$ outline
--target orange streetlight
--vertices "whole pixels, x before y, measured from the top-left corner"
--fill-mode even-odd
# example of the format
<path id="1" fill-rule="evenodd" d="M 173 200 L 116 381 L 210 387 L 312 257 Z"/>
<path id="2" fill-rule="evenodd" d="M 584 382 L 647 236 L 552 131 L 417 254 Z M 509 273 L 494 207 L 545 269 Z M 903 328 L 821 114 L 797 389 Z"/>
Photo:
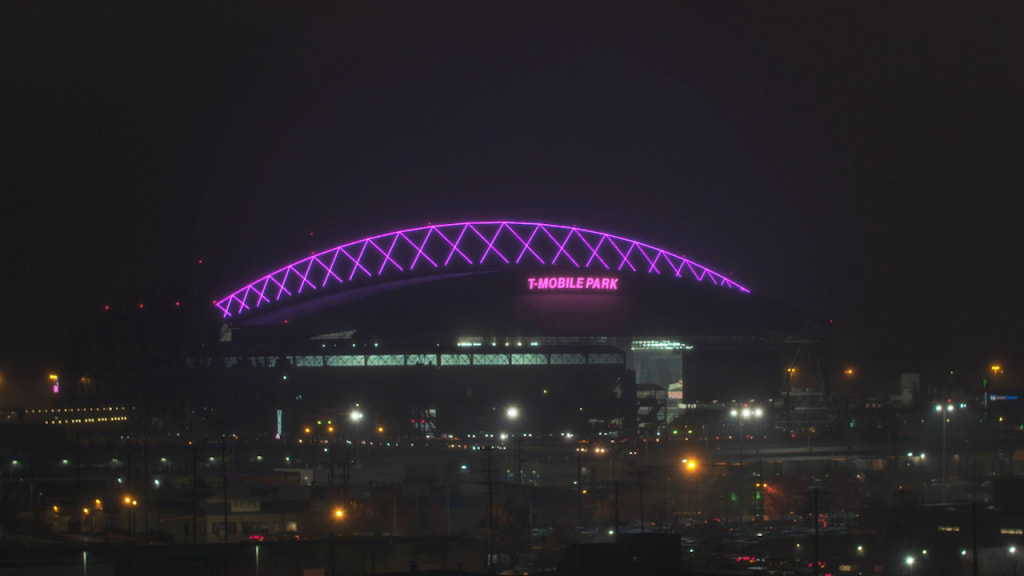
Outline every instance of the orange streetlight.
<path id="1" fill-rule="evenodd" d="M 854 374 L 854 369 L 852 368 L 847 368 L 844 370 L 844 374 L 848 376 L 853 376 Z"/>
<path id="2" fill-rule="evenodd" d="M 344 511 L 341 507 L 336 507 L 333 512 L 335 520 L 341 520 L 344 516 Z"/>

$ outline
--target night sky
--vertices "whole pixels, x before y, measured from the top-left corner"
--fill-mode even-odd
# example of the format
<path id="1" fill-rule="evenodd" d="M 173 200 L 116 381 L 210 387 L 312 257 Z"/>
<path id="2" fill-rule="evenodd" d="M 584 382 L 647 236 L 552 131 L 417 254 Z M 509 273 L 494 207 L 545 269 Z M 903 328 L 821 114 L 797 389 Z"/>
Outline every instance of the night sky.
<path id="1" fill-rule="evenodd" d="M 351 2 L 302 11 L 264 2 L 259 7 L 158 10 L 150 3 L 103 7 L 94 4 L 28 2 L 0 7 L 0 220 L 4 301 L 0 310 L 0 406 L 12 405 L 67 361 L 75 334 L 104 309 L 171 306 L 174 300 L 218 322 L 210 300 L 239 284 L 314 250 L 399 227 L 466 219 L 533 219 L 613 231 L 675 250 L 726 273 L 756 291 L 833 321 L 833 360 L 894 370 L 983 369 L 996 360 L 1019 374 L 1024 314 L 1018 300 L 1024 75 L 1024 24 L 1018 2 L 950 9 L 928 2 L 868 7 L 855 3 L 634 4 Z"/>

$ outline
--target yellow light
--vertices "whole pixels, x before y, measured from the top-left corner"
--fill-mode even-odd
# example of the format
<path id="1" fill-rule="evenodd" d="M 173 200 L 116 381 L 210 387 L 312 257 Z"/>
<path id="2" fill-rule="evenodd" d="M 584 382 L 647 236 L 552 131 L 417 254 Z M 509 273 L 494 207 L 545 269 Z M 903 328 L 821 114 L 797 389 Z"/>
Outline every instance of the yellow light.
<path id="1" fill-rule="evenodd" d="M 304 433 L 306 434 L 310 434 L 311 432 L 311 428 L 309 427 L 305 427 L 304 429 Z"/>
<path id="2" fill-rule="evenodd" d="M 82 511 L 83 511 L 83 515 L 89 515 L 90 512 L 88 508 L 83 508 Z"/>
<path id="3" fill-rule="evenodd" d="M 844 373 L 849 376 L 851 376 L 854 374 L 854 370 L 852 368 L 848 368 L 844 370 Z"/>
<path id="4" fill-rule="evenodd" d="M 382 426 L 378 426 L 377 431 L 379 433 L 383 433 L 384 431 L 384 427 Z"/>
<path id="5" fill-rule="evenodd" d="M 329 426 L 328 428 L 328 432 L 331 433 L 335 432 L 334 431 L 334 427 L 333 426 Z"/>
<path id="6" fill-rule="evenodd" d="M 55 504 L 52 508 L 54 513 L 59 513 L 59 507 L 56 505 Z"/>
<path id="7" fill-rule="evenodd" d="M 49 380 L 54 381 L 55 381 L 58 379 L 58 375 L 56 374 L 49 374 L 48 376 Z"/>
<path id="8" fill-rule="evenodd" d="M 344 517 L 344 513 L 343 509 L 339 508 L 335 508 L 334 513 L 334 515 L 336 519 L 340 519 Z"/>
<path id="9" fill-rule="evenodd" d="M 582 491 L 582 495 L 583 493 L 584 495 L 588 493 L 588 490 L 587 489 L 583 489 Z"/>
<path id="10" fill-rule="evenodd" d="M 1002 371 L 1001 366 L 999 365 L 992 365 L 991 368 L 992 372 L 997 374 Z"/>
<path id="11" fill-rule="evenodd" d="M 131 504 L 132 500 L 130 496 L 125 496 L 124 501 L 125 504 Z"/>
<path id="12" fill-rule="evenodd" d="M 697 467 L 697 461 L 692 459 L 690 459 L 686 462 L 686 466 L 688 470 L 695 470 Z"/>
<path id="13" fill-rule="evenodd" d="M 796 373 L 796 369 L 793 367 L 791 367 L 787 369 L 787 372 L 790 374 L 794 374 Z"/>
<path id="14" fill-rule="evenodd" d="M 133 499 L 131 503 L 132 507 L 137 506 L 137 500 Z"/>

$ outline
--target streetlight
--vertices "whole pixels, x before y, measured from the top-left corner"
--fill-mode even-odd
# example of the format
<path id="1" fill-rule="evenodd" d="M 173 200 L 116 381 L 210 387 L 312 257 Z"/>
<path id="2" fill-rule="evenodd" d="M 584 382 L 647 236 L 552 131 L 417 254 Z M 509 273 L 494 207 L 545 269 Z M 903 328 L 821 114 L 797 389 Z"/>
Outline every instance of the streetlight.
<path id="1" fill-rule="evenodd" d="M 355 462 L 359 464 L 359 423 L 364 418 L 364 414 L 358 409 L 358 403 L 355 408 L 351 411 L 349 416 L 354 425 L 356 440 L 356 447 L 355 451 L 356 453 Z"/>
<path id="2" fill-rule="evenodd" d="M 506 409 L 506 417 L 511 420 L 516 420 L 519 416 L 519 409 L 515 406 L 511 406 Z"/>
<path id="3" fill-rule="evenodd" d="M 911 574 L 913 574 L 913 568 L 915 561 L 914 557 L 912 556 L 907 556 L 905 559 L 905 563 L 909 568 L 910 575 Z"/>
<path id="4" fill-rule="evenodd" d="M 942 451 L 941 470 L 942 500 L 944 504 L 946 501 L 946 491 L 947 447 L 947 423 L 949 420 L 949 416 L 955 409 L 950 399 L 945 405 L 935 404 L 935 411 L 941 414 L 942 420 Z"/>
<path id="5" fill-rule="evenodd" d="M 745 478 L 743 474 L 743 445 L 745 433 L 744 430 L 744 422 L 749 419 L 760 419 L 763 413 L 760 408 L 752 410 L 748 407 L 744 407 L 738 412 L 734 408 L 730 413 L 731 417 L 738 419 L 739 423 L 740 438 L 739 451 L 739 461 L 741 482 L 741 486 L 739 495 L 740 513 L 740 523 L 742 526 L 743 515 L 742 511 L 743 505 L 742 498 L 743 486 L 745 483 Z M 792 368 L 788 370 L 796 370 Z"/>
<path id="6" fill-rule="evenodd" d="M 691 458 L 684 458 L 680 461 L 684 466 L 686 472 L 692 473 L 694 486 L 693 493 L 694 512 L 699 513 L 697 509 L 698 507 L 698 497 L 697 493 L 698 489 L 697 478 L 697 470 L 699 466 L 699 462 L 695 459 Z"/>

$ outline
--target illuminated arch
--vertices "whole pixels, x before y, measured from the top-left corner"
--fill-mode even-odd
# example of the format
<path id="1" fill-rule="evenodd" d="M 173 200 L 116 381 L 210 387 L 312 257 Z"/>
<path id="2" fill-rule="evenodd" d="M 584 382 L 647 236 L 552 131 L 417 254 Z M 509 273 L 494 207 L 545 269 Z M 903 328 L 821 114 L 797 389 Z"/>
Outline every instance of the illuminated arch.
<path id="1" fill-rule="evenodd" d="M 334 247 L 289 264 L 244 286 L 215 302 L 225 318 L 234 316 L 304 292 L 322 290 L 334 285 L 357 284 L 367 280 L 415 271 L 417 267 L 433 269 L 461 269 L 472 267 L 523 264 L 609 270 L 693 278 L 700 282 L 707 280 L 718 287 L 749 293 L 748 289 L 718 273 L 685 257 L 632 239 L 577 227 L 543 223 L 503 221 L 482 221 L 431 225 L 389 232 Z"/>

